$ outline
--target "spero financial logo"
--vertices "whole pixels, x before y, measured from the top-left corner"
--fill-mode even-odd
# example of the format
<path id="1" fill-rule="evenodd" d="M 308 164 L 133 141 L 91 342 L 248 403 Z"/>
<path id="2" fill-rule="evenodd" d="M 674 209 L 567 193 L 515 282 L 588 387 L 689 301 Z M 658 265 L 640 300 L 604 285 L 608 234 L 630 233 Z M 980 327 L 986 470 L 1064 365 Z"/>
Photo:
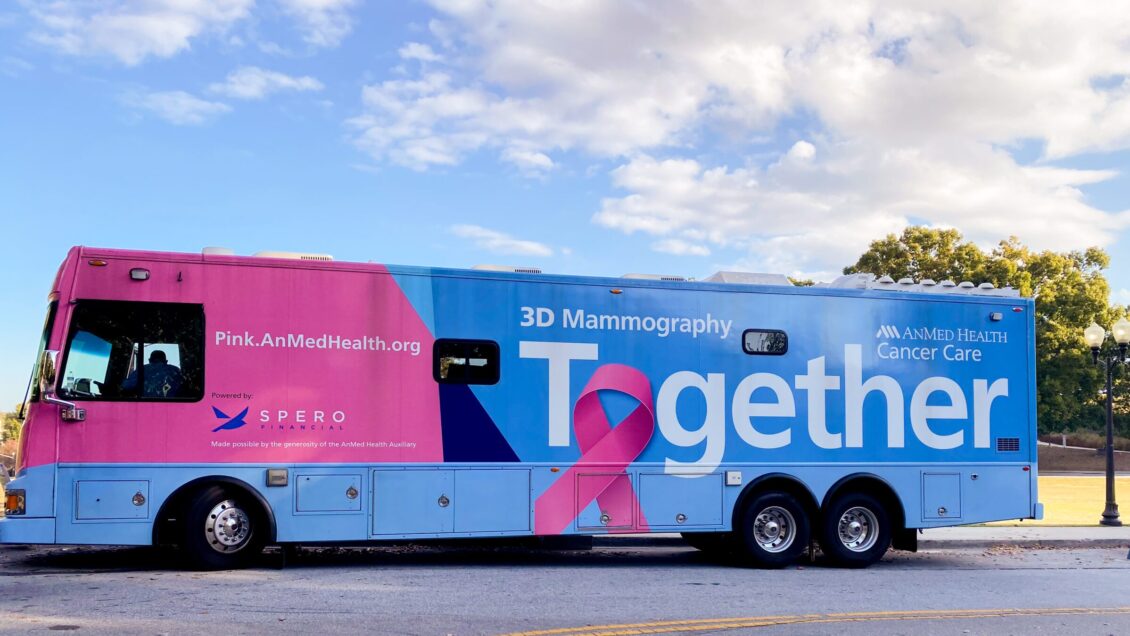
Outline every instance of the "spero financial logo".
<path id="1" fill-rule="evenodd" d="M 261 409 L 253 416 L 259 425 L 258 430 L 280 433 L 287 432 L 343 432 L 347 417 L 344 410 L 305 409 L 298 410 L 276 409 Z M 213 405 L 212 409 L 215 417 L 222 422 L 211 431 L 215 433 L 242 428 L 248 424 L 247 419 L 251 407 L 246 407 L 233 417 Z"/>
<path id="2" fill-rule="evenodd" d="M 240 428 L 246 425 L 245 418 L 250 410 L 247 406 L 234 417 L 229 416 L 213 405 L 212 409 L 216 418 L 224 421 L 212 431 L 214 433 L 223 430 L 231 430 Z"/>

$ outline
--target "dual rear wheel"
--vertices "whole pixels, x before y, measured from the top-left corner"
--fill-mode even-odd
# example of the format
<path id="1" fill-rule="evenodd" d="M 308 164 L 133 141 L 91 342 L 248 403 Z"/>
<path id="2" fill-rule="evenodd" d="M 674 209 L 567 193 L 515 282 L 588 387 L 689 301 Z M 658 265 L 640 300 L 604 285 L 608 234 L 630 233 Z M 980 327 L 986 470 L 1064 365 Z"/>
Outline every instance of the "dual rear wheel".
<path id="1" fill-rule="evenodd" d="M 734 532 L 727 543 L 745 564 L 765 568 L 780 568 L 796 562 L 807 550 L 813 537 L 812 516 L 795 496 L 784 492 L 766 492 L 751 496 L 735 523 Z M 843 567 L 865 567 L 881 559 L 890 546 L 893 528 L 890 516 L 882 502 L 866 493 L 850 492 L 838 496 L 825 510 L 815 529 L 816 539 L 825 555 L 833 564 Z"/>

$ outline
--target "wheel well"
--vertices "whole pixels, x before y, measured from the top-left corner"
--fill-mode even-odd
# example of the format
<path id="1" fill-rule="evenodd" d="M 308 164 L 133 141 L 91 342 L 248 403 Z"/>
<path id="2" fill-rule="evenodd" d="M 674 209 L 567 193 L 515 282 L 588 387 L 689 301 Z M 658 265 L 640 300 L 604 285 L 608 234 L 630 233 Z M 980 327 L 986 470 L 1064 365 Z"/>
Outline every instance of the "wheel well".
<path id="1" fill-rule="evenodd" d="M 813 494 L 803 483 L 793 476 L 781 473 L 770 473 L 759 477 L 748 484 L 739 496 L 733 511 L 732 526 L 736 528 L 738 521 L 738 517 L 742 512 L 746 503 L 751 497 L 767 492 L 783 492 L 792 495 L 803 506 L 811 521 L 815 524 L 819 511 L 819 507 Z"/>
<path id="2" fill-rule="evenodd" d="M 153 545 L 177 543 L 180 536 L 179 528 L 183 522 L 183 515 L 190 500 L 195 493 L 210 486 L 221 486 L 229 490 L 239 491 L 256 504 L 258 514 L 266 522 L 267 532 L 267 543 L 274 543 L 276 539 L 276 523 L 271 507 L 258 491 L 239 479 L 221 476 L 209 476 L 195 479 L 182 485 L 167 498 L 160 508 L 153 530 Z"/>
<path id="3" fill-rule="evenodd" d="M 870 495 L 877 498 L 885 506 L 896 523 L 897 528 L 905 528 L 906 521 L 905 510 L 900 499 L 887 481 L 873 474 L 860 473 L 846 476 L 834 484 L 825 495 L 820 509 L 825 510 L 835 498 L 845 493 L 860 493 Z"/>

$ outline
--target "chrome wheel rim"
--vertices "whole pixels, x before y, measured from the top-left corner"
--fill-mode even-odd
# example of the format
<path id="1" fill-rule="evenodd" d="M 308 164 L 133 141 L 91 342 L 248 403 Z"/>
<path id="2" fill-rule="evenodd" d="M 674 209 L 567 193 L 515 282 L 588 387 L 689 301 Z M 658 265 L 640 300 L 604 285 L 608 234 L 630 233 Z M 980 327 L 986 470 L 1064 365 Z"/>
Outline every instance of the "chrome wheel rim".
<path id="1" fill-rule="evenodd" d="M 212 549 L 221 553 L 232 553 L 240 550 L 247 546 L 250 540 L 252 528 L 249 516 L 238 505 L 236 501 L 228 499 L 218 503 L 209 513 L 205 521 L 205 531 L 208 542 Z"/>
<path id="2" fill-rule="evenodd" d="M 847 509 L 841 516 L 838 523 L 838 536 L 843 546 L 853 552 L 865 552 L 871 549 L 876 543 L 878 538 L 879 526 L 878 520 L 874 512 L 867 508 L 858 506 Z"/>
<path id="3" fill-rule="evenodd" d="M 770 506 L 760 511 L 754 520 L 753 529 L 754 540 L 760 548 L 770 553 L 779 553 L 788 549 L 794 542 L 796 535 L 796 529 L 795 520 L 792 514 L 784 508 L 776 506 Z"/>

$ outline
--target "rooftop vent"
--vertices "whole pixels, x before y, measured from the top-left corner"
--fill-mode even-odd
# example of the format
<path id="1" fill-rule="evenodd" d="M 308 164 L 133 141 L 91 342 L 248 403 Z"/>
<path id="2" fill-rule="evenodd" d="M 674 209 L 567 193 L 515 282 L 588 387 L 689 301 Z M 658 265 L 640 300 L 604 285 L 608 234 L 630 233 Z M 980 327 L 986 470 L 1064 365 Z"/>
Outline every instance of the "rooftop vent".
<path id="1" fill-rule="evenodd" d="M 900 279 L 896 282 L 889 275 L 876 279 L 872 275 L 864 274 L 854 274 L 847 276 L 842 276 L 835 280 L 829 287 L 910 291 L 938 294 L 966 294 L 988 296 L 1011 297 L 1019 297 L 1019 292 L 1011 287 L 997 288 L 991 283 L 986 282 L 979 285 L 966 281 L 959 284 L 947 279 L 940 282 L 929 279 L 924 279 L 916 283 L 912 278 L 906 277 Z"/>
<path id="2" fill-rule="evenodd" d="M 255 257 L 313 261 L 333 261 L 332 255 L 326 254 L 305 253 L 282 251 L 265 250 L 257 252 L 251 256 Z"/>
<path id="3" fill-rule="evenodd" d="M 728 271 L 719 271 L 703 280 L 707 282 L 759 285 L 788 286 L 794 286 L 786 275 L 778 274 Z"/>
<path id="4" fill-rule="evenodd" d="M 210 255 L 234 256 L 235 252 L 233 249 L 224 247 L 215 247 L 211 246 L 202 248 L 202 255 Z"/>
<path id="5" fill-rule="evenodd" d="M 691 279 L 686 277 L 675 275 L 649 274 L 643 273 L 630 273 L 622 276 L 620 278 L 629 279 L 655 280 L 675 282 L 686 282 Z"/>
<path id="6" fill-rule="evenodd" d="M 541 274 L 542 270 L 536 267 L 500 265 L 488 264 L 480 264 L 472 267 L 471 270 L 483 271 L 502 272 L 532 274 Z"/>
<path id="7" fill-rule="evenodd" d="M 875 275 L 867 273 L 856 273 L 839 276 L 826 286 L 830 288 L 847 289 L 866 289 L 871 282 L 875 281 Z"/>

